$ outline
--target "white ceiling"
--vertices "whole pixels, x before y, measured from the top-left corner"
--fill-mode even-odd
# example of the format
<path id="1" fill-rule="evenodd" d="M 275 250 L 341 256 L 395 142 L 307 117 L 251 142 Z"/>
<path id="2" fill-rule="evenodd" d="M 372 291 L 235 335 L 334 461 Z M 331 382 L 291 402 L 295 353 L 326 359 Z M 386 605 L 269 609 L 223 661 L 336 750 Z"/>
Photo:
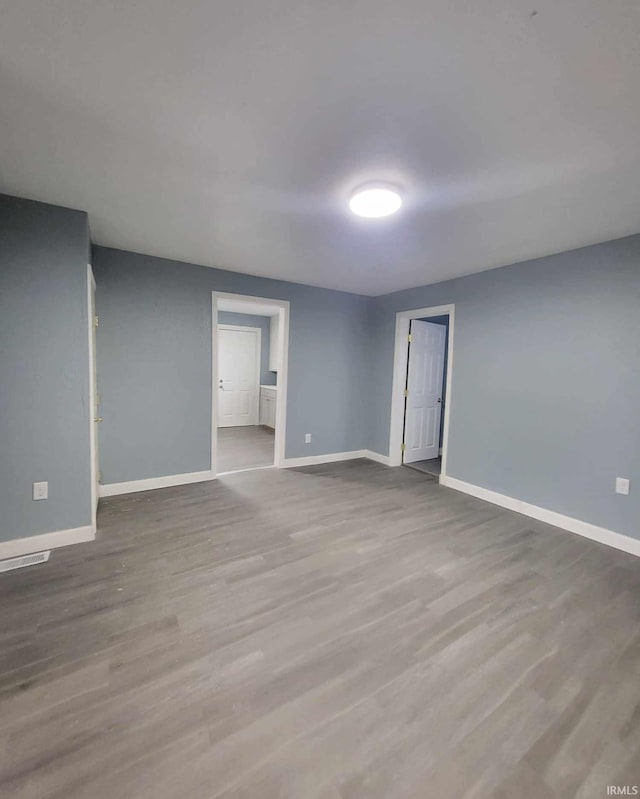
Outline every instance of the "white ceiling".
<path id="1" fill-rule="evenodd" d="M 218 299 L 218 310 L 220 311 L 269 317 L 277 315 L 280 309 L 279 306 L 271 305 L 249 300 Z"/>
<path id="2" fill-rule="evenodd" d="M 475 3 L 446 0 L 144 0 L 0 0 L 0 191 L 87 210 L 96 243 L 255 274 L 371 294 L 428 283 L 640 231 L 640 4 L 635 0 L 490 0 Z M 402 214 L 384 221 L 351 217 L 346 206 L 351 188 L 373 179 L 394 181 L 405 188 Z"/>

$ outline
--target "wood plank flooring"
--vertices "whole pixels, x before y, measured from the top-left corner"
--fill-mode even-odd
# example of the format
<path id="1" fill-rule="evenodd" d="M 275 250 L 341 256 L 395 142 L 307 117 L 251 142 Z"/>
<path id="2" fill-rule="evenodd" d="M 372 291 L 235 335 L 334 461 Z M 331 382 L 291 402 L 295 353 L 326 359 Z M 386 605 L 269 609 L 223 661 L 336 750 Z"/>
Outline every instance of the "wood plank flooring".
<path id="1" fill-rule="evenodd" d="M 410 463 L 405 463 L 404 466 L 435 477 L 439 477 L 441 473 L 441 457 Z"/>
<path id="2" fill-rule="evenodd" d="M 298 469 L 240 473 L 213 482 L 109 499 L 101 503 L 98 541 L 55 552 L 49 564 L 0 576 L 0 795 L 5 799 L 396 799 L 557 799 L 607 796 L 606 785 L 640 785 L 640 560 L 442 487 L 415 471 L 357 461 Z"/>
<path id="3" fill-rule="evenodd" d="M 218 473 L 274 465 L 275 431 L 261 426 L 239 426 L 239 427 L 218 428 L 217 467 Z"/>

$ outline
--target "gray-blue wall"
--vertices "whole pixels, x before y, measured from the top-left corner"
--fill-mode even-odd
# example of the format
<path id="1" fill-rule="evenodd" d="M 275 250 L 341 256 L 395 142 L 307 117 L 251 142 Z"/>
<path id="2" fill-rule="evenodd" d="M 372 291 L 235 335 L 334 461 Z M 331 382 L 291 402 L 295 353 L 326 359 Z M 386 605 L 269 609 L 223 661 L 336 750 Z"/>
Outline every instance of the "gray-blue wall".
<path id="1" fill-rule="evenodd" d="M 286 455 L 292 457 L 370 448 L 386 455 L 388 446 L 395 313 L 399 310 L 456 303 L 448 472 L 450 476 L 640 538 L 640 369 L 640 235 L 434 285 L 372 299 L 97 247 L 92 252 L 101 324 L 97 336 L 99 390 L 102 398 L 101 467 L 105 483 L 205 470 L 210 466 L 211 350 L 211 290 L 290 300 L 291 322 Z M 86 213 L 0 196 L 0 540 L 90 524 L 88 369 L 86 278 L 88 241 Z M 31 484 L 48 479 L 51 499 L 32 502 Z M 614 494 L 615 476 L 631 478 L 630 497 Z M 307 431 L 314 437 L 311 446 L 303 443 Z"/>
<path id="2" fill-rule="evenodd" d="M 395 315 L 396 311 L 455 303 L 454 360 L 450 405 L 451 421 L 447 471 L 450 476 L 616 531 L 640 538 L 640 235 L 429 286 L 375 298 L 371 312 L 369 449 L 388 454 Z M 631 494 L 627 497 L 614 494 L 615 476 L 631 477 Z"/>
<path id="3" fill-rule="evenodd" d="M 89 240 L 86 213 L 0 195 L 0 540 L 9 540 L 42 533 L 84 526 L 91 523 L 90 490 L 87 265 L 89 258 Z M 49 500 L 32 501 L 32 483 L 38 481 L 49 482 Z"/>
<path id="4" fill-rule="evenodd" d="M 290 325 L 286 457 L 293 457 L 363 449 L 366 438 L 366 417 L 363 411 L 367 398 L 368 309 L 371 301 L 360 296 L 255 277 L 94 246 L 93 259 L 100 323 L 97 340 L 99 389 L 101 400 L 100 459 L 103 484 L 206 470 L 210 468 L 211 386 L 211 294 L 214 290 L 290 301 Z M 312 433 L 312 444 L 304 445 L 304 434 Z"/>
<path id="5" fill-rule="evenodd" d="M 270 327 L 271 325 L 269 317 L 218 311 L 218 320 L 219 324 L 239 326 L 257 327 L 261 329 L 261 375 L 260 382 L 264 385 L 276 385 L 277 379 L 277 374 L 269 370 Z"/>

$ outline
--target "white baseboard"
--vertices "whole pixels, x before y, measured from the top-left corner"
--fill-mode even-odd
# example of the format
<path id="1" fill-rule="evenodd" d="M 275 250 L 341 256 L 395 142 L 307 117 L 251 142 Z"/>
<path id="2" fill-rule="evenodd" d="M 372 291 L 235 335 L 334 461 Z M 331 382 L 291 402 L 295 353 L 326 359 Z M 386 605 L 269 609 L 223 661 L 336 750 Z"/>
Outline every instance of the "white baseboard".
<path id="1" fill-rule="evenodd" d="M 366 450 L 355 450 L 351 451 L 295 458 L 286 458 L 282 464 L 284 468 L 289 468 L 330 463 L 368 457 Z"/>
<path id="2" fill-rule="evenodd" d="M 101 498 L 169 487 L 214 480 L 217 476 L 210 471 L 199 472 L 151 478 L 127 482 L 99 485 L 99 497 Z M 352 451 L 294 458 L 288 458 L 283 461 L 283 468 L 291 468 L 364 458 L 370 459 L 389 466 L 389 457 L 367 450 L 355 450 Z M 231 472 L 222 472 L 218 476 L 222 476 Z M 255 469 L 236 470 L 239 471 L 251 471 Z M 274 467 L 255 467 L 261 469 Z"/>
<path id="3" fill-rule="evenodd" d="M 42 534 L 0 542 L 0 560 L 17 557 L 28 554 L 95 540 L 96 530 L 95 526 L 90 525 L 66 530 L 60 530 Z"/>
<path id="4" fill-rule="evenodd" d="M 332 453 L 320 455 L 285 459 L 283 463 L 283 468 L 291 468 L 337 462 L 363 458 L 372 460 L 385 465 L 389 465 L 389 457 L 372 451 L 364 449 L 337 453 Z"/>
<path id="5" fill-rule="evenodd" d="M 177 486 L 194 483 L 210 481 L 215 479 L 215 474 L 209 470 L 199 472 L 165 476 L 111 484 L 99 485 L 99 494 L 100 498 L 162 488 Z"/>
<path id="6" fill-rule="evenodd" d="M 99 485 L 99 497 L 102 498 L 119 495 L 214 480 L 217 475 L 210 471 L 199 472 L 151 478 L 127 482 Z M 387 465 L 389 461 L 388 457 L 366 450 L 357 450 L 353 451 L 287 459 L 283 461 L 283 468 L 290 468 L 350 460 L 360 458 L 368 458 Z M 222 472 L 218 476 L 223 476 L 231 472 Z M 239 471 L 251 471 L 255 469 L 236 470 Z M 275 467 L 255 467 L 262 469 Z"/>
<path id="7" fill-rule="evenodd" d="M 363 456 L 371 460 L 387 466 L 391 465 L 389 456 L 385 455 L 369 450 L 365 450 Z"/>
<path id="8" fill-rule="evenodd" d="M 640 557 L 640 540 L 544 508 L 447 476 L 441 476 L 440 483 L 445 486 L 465 493 L 527 516 L 579 535 L 617 549 Z"/>

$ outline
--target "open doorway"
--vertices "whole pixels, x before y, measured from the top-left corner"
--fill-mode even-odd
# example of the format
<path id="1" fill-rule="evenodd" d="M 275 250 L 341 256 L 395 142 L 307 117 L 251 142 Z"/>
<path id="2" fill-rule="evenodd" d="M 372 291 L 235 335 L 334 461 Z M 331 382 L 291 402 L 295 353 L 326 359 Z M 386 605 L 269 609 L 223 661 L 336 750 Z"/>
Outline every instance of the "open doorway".
<path id="1" fill-rule="evenodd" d="M 438 479 L 446 475 L 452 370 L 454 306 L 450 305 L 399 312 L 396 317 L 396 337 L 390 434 L 390 464 L 408 466 Z"/>
<path id="2" fill-rule="evenodd" d="M 441 470 L 444 410 L 446 406 L 446 383 L 449 318 L 447 314 L 410 320 L 410 325 L 404 423 L 403 450 L 403 464 L 418 471 L 439 478 Z"/>
<path id="3" fill-rule="evenodd" d="M 212 467 L 216 474 L 279 466 L 284 456 L 284 436 L 289 302 L 225 294 L 213 293 L 212 360 Z"/>

